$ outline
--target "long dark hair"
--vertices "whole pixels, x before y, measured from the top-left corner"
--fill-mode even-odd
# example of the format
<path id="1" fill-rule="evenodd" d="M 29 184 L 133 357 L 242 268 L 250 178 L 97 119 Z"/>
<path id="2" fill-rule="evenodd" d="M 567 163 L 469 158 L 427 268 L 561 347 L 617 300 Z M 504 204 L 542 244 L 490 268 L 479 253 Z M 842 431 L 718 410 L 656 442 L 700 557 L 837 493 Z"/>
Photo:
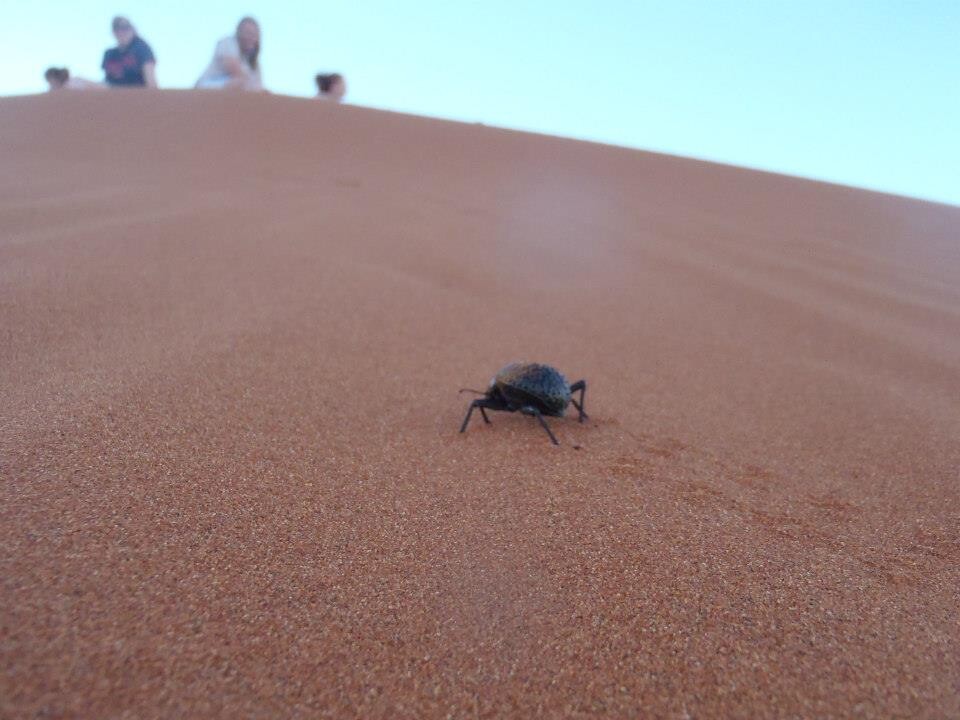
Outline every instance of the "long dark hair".
<path id="1" fill-rule="evenodd" d="M 261 47 L 261 40 L 258 38 L 257 44 L 252 52 L 246 57 L 252 69 L 257 70 L 258 66 L 258 59 Z M 250 23 L 256 26 L 259 31 L 260 27 L 259 24 L 252 16 L 245 16 L 240 21 L 237 26 L 236 34 L 238 37 L 240 28 L 246 23 Z"/>

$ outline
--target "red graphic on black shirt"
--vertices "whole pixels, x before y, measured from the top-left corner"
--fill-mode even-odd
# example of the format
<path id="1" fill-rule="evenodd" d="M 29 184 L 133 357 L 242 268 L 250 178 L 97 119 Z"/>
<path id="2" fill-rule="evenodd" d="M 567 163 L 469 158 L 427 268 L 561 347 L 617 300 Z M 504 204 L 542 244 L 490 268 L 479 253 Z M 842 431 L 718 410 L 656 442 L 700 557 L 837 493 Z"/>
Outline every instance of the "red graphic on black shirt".
<path id="1" fill-rule="evenodd" d="M 106 62 L 104 67 L 105 71 L 110 77 L 119 79 L 123 77 L 126 68 L 137 68 L 137 59 L 135 55 L 131 53 L 127 53 L 118 58 L 111 59 Z"/>

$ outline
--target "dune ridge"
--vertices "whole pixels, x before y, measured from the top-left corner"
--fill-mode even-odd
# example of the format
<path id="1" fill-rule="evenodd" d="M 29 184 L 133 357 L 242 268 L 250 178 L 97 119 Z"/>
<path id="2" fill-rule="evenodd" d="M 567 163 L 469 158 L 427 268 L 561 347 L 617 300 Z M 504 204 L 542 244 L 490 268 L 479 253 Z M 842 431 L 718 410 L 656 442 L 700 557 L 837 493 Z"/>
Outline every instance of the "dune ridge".
<path id="1" fill-rule="evenodd" d="M 960 715 L 960 509 L 960 208 L 633 150 L 282 97 L 165 91 L 0 99 L 0 716 L 7 717 L 588 717 L 950 717 Z M 552 363 L 571 379 L 586 378 L 589 421 L 553 420 L 557 449 L 530 418 L 498 413 L 458 434 L 468 400 L 457 388 L 480 387 L 506 362 L 523 359 Z"/>

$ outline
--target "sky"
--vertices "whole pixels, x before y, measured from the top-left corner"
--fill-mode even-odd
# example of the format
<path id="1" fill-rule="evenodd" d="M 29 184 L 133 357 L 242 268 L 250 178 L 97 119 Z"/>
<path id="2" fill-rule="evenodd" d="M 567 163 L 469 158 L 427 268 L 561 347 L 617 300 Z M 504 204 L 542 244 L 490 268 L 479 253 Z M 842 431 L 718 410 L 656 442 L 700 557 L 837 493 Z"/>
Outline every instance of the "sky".
<path id="1" fill-rule="evenodd" d="M 316 72 L 339 71 L 347 77 L 349 103 L 371 107 L 584 139 L 808 177 L 960 205 L 960 0 L 714 0 L 633 1 L 459 0 L 308 2 L 297 0 L 202 0 L 186 3 L 139 0 L 17 0 L 8 6 L 0 32 L 6 62 L 0 72 L 0 95 L 42 92 L 45 67 L 66 65 L 75 76 L 99 80 L 102 52 L 111 44 L 110 19 L 118 13 L 129 17 L 156 54 L 161 87 L 189 88 L 208 63 L 217 39 L 232 33 L 239 18 L 249 13 L 261 22 L 263 37 L 261 62 L 265 84 L 276 93 L 310 96 Z"/>

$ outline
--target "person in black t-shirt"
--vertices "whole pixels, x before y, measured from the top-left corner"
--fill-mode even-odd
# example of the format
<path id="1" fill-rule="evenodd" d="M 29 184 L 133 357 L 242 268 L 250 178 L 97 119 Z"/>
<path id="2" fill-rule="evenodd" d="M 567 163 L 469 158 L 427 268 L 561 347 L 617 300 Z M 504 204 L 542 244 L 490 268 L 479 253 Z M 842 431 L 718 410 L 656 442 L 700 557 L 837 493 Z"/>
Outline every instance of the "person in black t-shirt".
<path id="1" fill-rule="evenodd" d="M 117 40 L 117 47 L 108 49 L 104 55 L 102 65 L 105 75 L 105 81 L 112 86 L 136 86 L 157 87 L 155 71 L 156 60 L 150 46 L 138 36 L 135 29 L 127 18 L 118 16 L 113 19 L 112 26 L 114 35 Z"/>

